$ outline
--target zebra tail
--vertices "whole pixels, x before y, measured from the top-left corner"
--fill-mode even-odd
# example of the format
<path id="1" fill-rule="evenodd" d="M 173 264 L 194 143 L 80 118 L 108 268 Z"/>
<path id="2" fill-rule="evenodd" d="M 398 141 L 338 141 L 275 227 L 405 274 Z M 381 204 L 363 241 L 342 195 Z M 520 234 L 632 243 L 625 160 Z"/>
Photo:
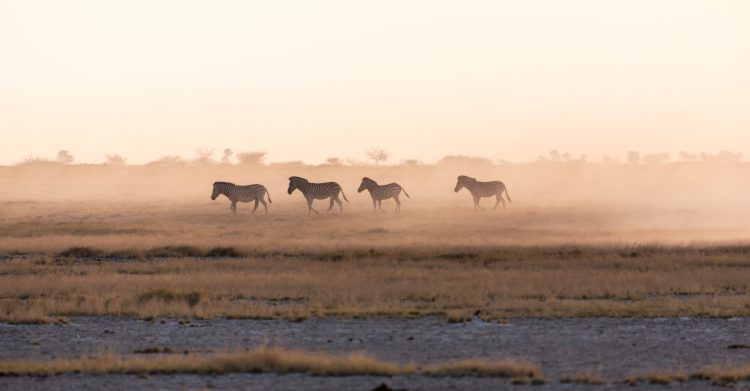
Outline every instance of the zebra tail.
<path id="1" fill-rule="evenodd" d="M 506 198 L 508 199 L 508 201 L 512 203 L 511 198 L 510 200 L 509 194 L 506 186 L 505 191 Z"/>
<path id="2" fill-rule="evenodd" d="M 408 198 L 411 198 L 404 188 L 400 186 L 399 186 L 404 193 Z"/>
<path id="3" fill-rule="evenodd" d="M 344 193 L 343 188 L 339 189 L 341 190 L 341 193 L 343 197 L 346 202 L 350 202 L 349 201 Z"/>
<path id="4" fill-rule="evenodd" d="M 268 199 L 268 202 L 271 203 L 272 203 L 270 196 L 270 194 L 266 188 L 266 195 Z"/>

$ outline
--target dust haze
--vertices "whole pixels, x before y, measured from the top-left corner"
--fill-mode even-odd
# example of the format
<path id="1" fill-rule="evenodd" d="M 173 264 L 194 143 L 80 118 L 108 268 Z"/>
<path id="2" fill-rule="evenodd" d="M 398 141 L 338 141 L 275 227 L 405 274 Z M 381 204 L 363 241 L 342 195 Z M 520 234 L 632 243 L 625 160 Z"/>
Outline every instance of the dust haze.
<path id="1" fill-rule="evenodd" d="M 381 224 L 413 224 L 405 228 L 426 241 L 442 237 L 437 231 L 461 229 L 450 221 L 466 223 L 465 218 L 477 219 L 471 227 L 480 232 L 485 226 L 487 239 L 513 244 L 513 236 L 522 244 L 545 243 L 545 236 L 533 233 L 547 230 L 570 231 L 572 241 L 586 240 L 580 234 L 594 242 L 744 242 L 750 232 L 749 213 L 750 165 L 741 161 L 711 160 L 667 163 L 558 161 L 546 159 L 520 164 L 498 164 L 479 158 L 452 156 L 432 165 L 413 162 L 396 165 L 370 164 L 344 164 L 332 158 L 330 164 L 308 165 L 298 162 L 262 164 L 258 161 L 247 164 L 166 160 L 144 165 L 106 164 L 23 164 L 0 167 L 0 221 L 6 225 L 23 221 L 79 220 L 85 225 L 87 217 L 103 220 L 113 214 L 124 216 L 146 210 L 159 213 L 161 225 L 178 215 L 187 220 L 193 214 L 238 224 L 287 219 L 289 224 L 309 220 L 304 199 L 299 192 L 287 195 L 288 177 L 296 175 L 314 182 L 336 181 L 341 185 L 350 202 L 343 205 L 348 227 L 357 228 L 359 215 L 363 227 Z M 267 186 L 272 200 L 267 217 L 262 215 L 262 207 L 252 216 L 252 204 L 239 203 L 237 216 L 231 214 L 228 200 L 222 196 L 213 202 L 209 199 L 214 181 L 228 181 L 239 185 L 259 183 Z M 457 175 L 469 175 L 481 181 L 500 180 L 506 184 L 512 201 L 492 212 L 495 198 L 482 199 L 483 212 L 474 212 L 468 190 L 453 191 Z M 402 213 L 395 217 L 393 200 L 384 201 L 383 206 L 388 212 L 374 218 L 369 193 L 356 191 L 363 175 L 382 183 L 399 182 L 412 197 L 402 197 Z M 328 200 L 315 201 L 314 207 L 322 212 L 328 208 Z M 510 236 L 508 231 L 514 228 L 527 233 Z M 316 221 L 335 216 L 319 216 Z M 566 242 L 562 236 L 554 242 Z"/>

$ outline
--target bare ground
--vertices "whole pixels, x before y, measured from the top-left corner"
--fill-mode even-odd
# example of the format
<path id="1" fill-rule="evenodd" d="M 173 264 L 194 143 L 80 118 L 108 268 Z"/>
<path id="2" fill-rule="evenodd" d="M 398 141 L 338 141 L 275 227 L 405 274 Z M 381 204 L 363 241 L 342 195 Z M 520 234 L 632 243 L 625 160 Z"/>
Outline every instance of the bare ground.
<path id="1" fill-rule="evenodd" d="M 95 317 L 71 318 L 66 325 L 0 325 L 0 359 L 45 359 L 79 356 L 108 350 L 125 356 L 152 348 L 174 352 L 165 354 L 201 353 L 252 348 L 266 344 L 307 351 L 336 354 L 363 352 L 380 359 L 403 364 L 415 362 L 425 364 L 443 362 L 469 357 L 483 359 L 514 358 L 524 359 L 538 365 L 549 387 L 560 389 L 559 379 L 565 375 L 594 374 L 608 382 L 607 388 L 627 387 L 620 382 L 635 374 L 683 371 L 706 367 L 735 367 L 750 361 L 750 319 L 666 319 L 518 319 L 503 323 L 485 322 L 475 319 L 465 323 L 448 324 L 443 318 L 432 317 L 416 319 L 310 319 L 300 322 L 280 320 L 233 320 L 229 319 L 195 320 L 159 319 L 152 322 L 134 319 Z M 205 387 L 262 389 L 269 385 L 277 389 L 323 389 L 327 388 L 370 389 L 383 382 L 392 387 L 405 387 L 409 389 L 448 389 L 452 388 L 494 389 L 511 385 L 509 379 L 463 378 L 432 378 L 421 376 L 386 378 L 363 376 L 336 378 L 296 375 L 250 375 L 234 374 L 221 376 L 167 375 L 150 376 L 147 380 L 127 375 L 128 388 L 140 384 L 147 388 L 201 388 Z M 0 388 L 32 387 L 49 388 L 105 387 L 120 376 L 63 375 L 49 378 L 0 378 Z M 704 382 L 680 383 L 680 389 L 701 385 L 700 390 L 712 385 Z M 569 389 L 579 389 L 584 385 L 576 384 Z M 647 389 L 653 385 L 640 384 Z"/>

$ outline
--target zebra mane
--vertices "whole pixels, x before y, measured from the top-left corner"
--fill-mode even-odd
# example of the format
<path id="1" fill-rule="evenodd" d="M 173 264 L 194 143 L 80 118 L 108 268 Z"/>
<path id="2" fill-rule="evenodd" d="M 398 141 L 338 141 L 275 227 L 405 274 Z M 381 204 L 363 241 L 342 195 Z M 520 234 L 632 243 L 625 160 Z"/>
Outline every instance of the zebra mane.
<path id="1" fill-rule="evenodd" d="M 289 179 L 290 181 L 295 180 L 305 182 L 310 182 L 306 179 L 301 177 L 296 176 L 293 176 L 289 177 Z"/>
<path id="2" fill-rule="evenodd" d="M 363 177 L 362 180 L 363 182 L 367 182 L 377 185 L 377 182 L 368 177 Z"/>
<path id="3" fill-rule="evenodd" d="M 232 183 L 228 182 L 218 181 L 219 182 L 214 182 L 213 186 L 222 185 L 227 185 L 236 186 Z"/>
<path id="4" fill-rule="evenodd" d="M 459 175 L 461 176 L 458 176 L 458 180 L 461 181 L 476 181 L 476 179 L 468 176 L 463 175 Z"/>

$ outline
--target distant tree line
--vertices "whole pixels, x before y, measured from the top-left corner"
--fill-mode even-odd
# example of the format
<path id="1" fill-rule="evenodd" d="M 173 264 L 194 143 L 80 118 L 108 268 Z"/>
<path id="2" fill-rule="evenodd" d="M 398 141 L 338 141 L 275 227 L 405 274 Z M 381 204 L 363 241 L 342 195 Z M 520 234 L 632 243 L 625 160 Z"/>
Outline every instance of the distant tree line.
<path id="1" fill-rule="evenodd" d="M 267 153 L 262 151 L 241 152 L 235 153 L 228 148 L 223 150 L 221 155 L 218 159 L 214 158 L 215 153 L 214 149 L 197 149 L 193 159 L 186 159 L 180 156 L 172 155 L 163 156 L 144 165 L 150 166 L 186 166 L 190 165 L 199 166 L 222 165 L 253 166 L 266 165 Z M 627 151 L 623 161 L 616 157 L 604 156 L 601 163 L 608 164 L 653 165 L 672 163 L 690 163 L 713 162 L 735 163 L 743 161 L 744 157 L 742 153 L 727 151 L 722 151 L 716 154 L 679 152 L 676 160 L 672 160 L 671 154 L 664 152 L 660 153 L 642 154 L 637 151 Z M 438 161 L 436 165 L 448 165 L 485 166 L 509 164 L 514 163 L 501 159 L 493 160 L 485 158 L 460 155 L 448 155 Z M 586 154 L 574 156 L 570 153 L 552 149 L 547 155 L 540 155 L 533 164 L 568 163 L 590 163 Z M 76 162 L 75 157 L 67 150 L 59 150 L 55 159 L 35 157 L 28 157 L 17 165 L 70 165 Z M 375 148 L 365 152 L 365 156 L 377 166 L 384 165 L 391 155 L 387 150 L 380 148 Z M 341 166 L 348 165 L 353 166 L 366 165 L 365 162 L 355 159 L 343 160 L 337 157 L 329 157 L 321 164 L 329 166 Z M 110 166 L 123 166 L 127 164 L 127 158 L 117 154 L 108 154 L 102 164 Z M 405 166 L 417 166 L 425 164 L 417 159 L 405 159 L 398 164 Z M 300 166 L 305 164 L 299 160 L 294 162 L 270 163 L 274 166 Z"/>

